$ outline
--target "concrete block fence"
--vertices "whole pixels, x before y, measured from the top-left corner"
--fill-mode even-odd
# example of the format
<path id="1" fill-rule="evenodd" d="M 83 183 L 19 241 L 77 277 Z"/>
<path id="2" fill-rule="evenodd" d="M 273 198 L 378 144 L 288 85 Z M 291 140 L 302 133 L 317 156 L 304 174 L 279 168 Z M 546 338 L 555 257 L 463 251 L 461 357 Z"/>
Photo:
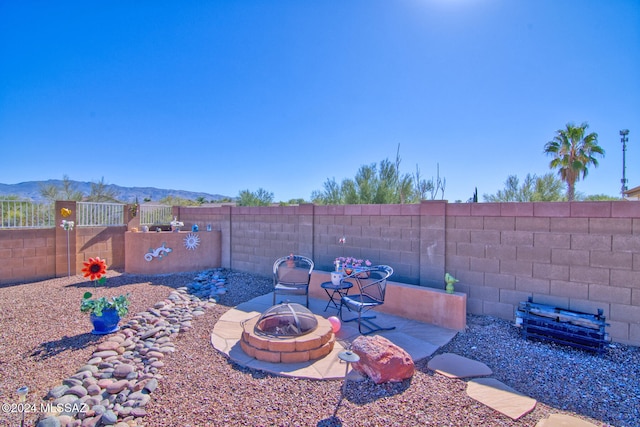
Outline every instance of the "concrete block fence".
<path id="1" fill-rule="evenodd" d="M 55 208 L 56 217 L 55 228 L 13 229 L 0 229 L 0 285 L 18 283 L 79 274 L 83 266 L 83 262 L 90 257 L 98 256 L 107 260 L 110 267 L 119 268 L 124 267 L 124 236 L 127 226 L 105 227 L 76 227 L 67 233 L 60 225 L 63 219 L 76 222 L 76 203 L 71 201 L 58 201 Z M 71 216 L 63 218 L 61 214 L 61 208 L 71 209 Z"/>
<path id="2" fill-rule="evenodd" d="M 202 230 L 208 224 L 221 232 L 222 267 L 270 276 L 274 259 L 292 252 L 312 257 L 318 270 L 331 271 L 336 256 L 351 256 L 370 259 L 374 264 L 389 264 L 396 270 L 392 280 L 396 282 L 443 289 L 445 271 L 460 279 L 455 290 L 467 294 L 467 312 L 513 319 L 517 304 L 531 296 L 535 302 L 552 304 L 564 308 L 595 313 L 598 308 L 602 308 L 611 326 L 607 329 L 614 341 L 640 345 L 640 201 L 449 204 L 445 201 L 425 201 L 414 205 L 372 205 L 241 207 L 173 207 L 174 214 L 189 228 L 196 223 Z M 0 284 L 66 275 L 66 232 L 59 227 L 54 230 L 0 230 Z M 124 227 L 76 229 L 70 241 L 76 275 L 85 257 L 99 255 L 109 259 L 113 268 L 124 268 Z M 136 218 L 130 218 L 129 227 L 136 226 Z M 338 242 L 343 235 L 347 242 L 343 245 Z"/>

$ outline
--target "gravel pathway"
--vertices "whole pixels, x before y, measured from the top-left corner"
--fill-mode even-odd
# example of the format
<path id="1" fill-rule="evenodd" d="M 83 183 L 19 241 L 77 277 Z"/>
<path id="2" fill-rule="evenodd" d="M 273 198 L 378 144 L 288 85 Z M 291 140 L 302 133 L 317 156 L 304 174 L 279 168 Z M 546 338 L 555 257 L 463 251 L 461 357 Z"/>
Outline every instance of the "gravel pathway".
<path id="1" fill-rule="evenodd" d="M 421 425 L 484 426 L 533 426 L 551 413 L 566 413 L 588 420 L 598 425 L 640 426 L 640 353 L 639 348 L 615 344 L 603 357 L 565 347 L 523 340 L 510 322 L 485 316 L 469 316 L 467 331 L 459 334 L 437 353 L 451 352 L 486 363 L 494 372 L 493 377 L 540 401 L 534 410 L 515 422 L 466 396 L 466 381 L 448 379 L 429 370 L 426 359 L 417 363 L 415 377 L 401 383 L 376 385 L 369 380 L 348 384 L 346 396 L 341 398 L 341 382 L 305 380 L 279 377 L 232 364 L 210 345 L 210 333 L 217 319 L 231 307 L 271 290 L 271 279 L 238 272 L 226 272 L 228 292 L 218 297 L 218 303 L 193 320 L 191 330 L 171 336 L 176 351 L 164 357 L 158 386 L 145 407 L 146 415 L 130 421 L 128 425 L 155 427 L 170 426 L 407 426 Z M 92 284 L 80 276 L 0 287 L 0 404 L 16 403 L 16 388 L 25 385 L 29 387 L 28 403 L 39 406 L 49 391 L 86 364 L 98 346 L 110 338 L 91 335 L 89 318 L 79 312 L 80 297 Z M 121 324 L 166 299 L 171 292 L 192 282 L 197 272 L 155 276 L 134 276 L 110 271 L 106 287 L 97 292 L 103 296 L 131 292 L 132 310 Z M 0 414 L 0 426 L 19 426 L 20 415 L 3 410 Z M 26 413 L 25 425 L 35 425 L 41 413 Z"/>

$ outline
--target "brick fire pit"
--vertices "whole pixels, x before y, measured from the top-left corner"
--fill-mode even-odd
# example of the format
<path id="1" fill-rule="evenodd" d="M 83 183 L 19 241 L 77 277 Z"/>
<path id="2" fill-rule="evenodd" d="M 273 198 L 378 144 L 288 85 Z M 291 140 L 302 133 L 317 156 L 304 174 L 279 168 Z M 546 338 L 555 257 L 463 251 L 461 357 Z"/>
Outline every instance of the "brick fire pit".
<path id="1" fill-rule="evenodd" d="M 242 350 L 248 355 L 262 361 L 276 363 L 289 363 L 306 362 L 324 357 L 332 351 L 335 343 L 335 336 L 329 321 L 319 316 L 314 315 L 318 323 L 317 327 L 312 331 L 303 335 L 292 337 L 278 337 L 257 333 L 255 327 L 260 318 L 257 316 L 244 322 L 242 336 L 240 342 Z"/>

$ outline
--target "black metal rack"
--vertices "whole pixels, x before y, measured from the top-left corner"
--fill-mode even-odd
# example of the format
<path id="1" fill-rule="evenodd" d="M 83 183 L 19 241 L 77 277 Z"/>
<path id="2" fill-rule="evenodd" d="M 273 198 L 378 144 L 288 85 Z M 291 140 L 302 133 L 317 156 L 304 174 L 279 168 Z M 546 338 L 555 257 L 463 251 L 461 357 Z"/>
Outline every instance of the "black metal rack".
<path id="1" fill-rule="evenodd" d="M 524 338 L 550 341 L 594 352 L 601 354 L 605 352 L 609 339 L 608 335 L 605 330 L 607 323 L 602 309 L 598 309 L 596 314 L 586 313 L 563 309 L 548 305 L 533 303 L 530 296 L 527 302 L 520 302 L 516 315 L 516 323 L 520 325 L 522 334 Z"/>

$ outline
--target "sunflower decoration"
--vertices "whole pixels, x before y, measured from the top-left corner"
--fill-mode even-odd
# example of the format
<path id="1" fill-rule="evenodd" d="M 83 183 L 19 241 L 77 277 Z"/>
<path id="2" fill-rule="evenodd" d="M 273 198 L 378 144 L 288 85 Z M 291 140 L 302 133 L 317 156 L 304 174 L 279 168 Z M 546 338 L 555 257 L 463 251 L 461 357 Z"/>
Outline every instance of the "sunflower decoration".
<path id="1" fill-rule="evenodd" d="M 98 257 L 91 258 L 83 263 L 84 267 L 81 270 L 85 278 L 90 278 L 90 280 L 99 282 L 97 284 L 102 284 L 106 279 L 105 275 L 106 275 L 107 266 L 106 261 Z"/>
<path id="2" fill-rule="evenodd" d="M 83 296 L 81 307 L 81 311 L 91 313 L 101 317 L 104 309 L 115 309 L 120 317 L 124 317 L 128 313 L 129 298 L 129 294 L 119 296 L 111 298 L 102 297 L 96 299 L 92 299 L 93 294 L 87 291 Z M 95 288 L 97 284 L 103 284 L 106 280 L 106 275 L 107 265 L 105 260 L 99 257 L 95 257 L 83 262 L 84 266 L 81 271 L 85 278 L 89 278 L 93 283 Z"/>

